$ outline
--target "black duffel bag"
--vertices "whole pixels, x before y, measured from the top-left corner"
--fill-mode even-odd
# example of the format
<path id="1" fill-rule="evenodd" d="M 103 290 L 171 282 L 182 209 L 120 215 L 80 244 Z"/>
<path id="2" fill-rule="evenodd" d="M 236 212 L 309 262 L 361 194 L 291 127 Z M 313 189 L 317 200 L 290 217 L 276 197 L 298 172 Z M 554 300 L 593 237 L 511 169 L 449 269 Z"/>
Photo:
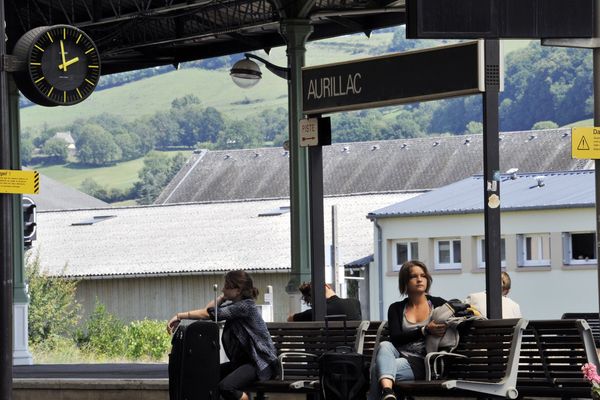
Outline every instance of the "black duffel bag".
<path id="1" fill-rule="evenodd" d="M 365 356 L 354 351 L 351 347 L 345 346 L 337 346 L 333 350 L 325 352 L 319 359 L 319 372 L 322 395 L 325 400 L 364 400 L 368 389 L 368 370 Z M 338 319 L 343 316 L 344 326 L 344 331 L 347 331 L 346 326 L 346 316 L 332 315 L 325 317 L 326 335 L 328 339 L 330 334 L 328 323 L 329 319 Z"/>

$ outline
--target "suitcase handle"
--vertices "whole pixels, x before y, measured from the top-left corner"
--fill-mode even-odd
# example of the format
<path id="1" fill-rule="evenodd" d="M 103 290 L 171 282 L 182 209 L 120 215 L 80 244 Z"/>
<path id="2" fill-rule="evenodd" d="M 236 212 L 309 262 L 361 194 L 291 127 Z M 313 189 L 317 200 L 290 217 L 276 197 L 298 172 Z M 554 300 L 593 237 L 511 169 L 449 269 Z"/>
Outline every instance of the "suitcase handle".
<path id="1" fill-rule="evenodd" d="M 347 315 L 345 314 L 335 314 L 333 315 L 328 315 L 324 316 L 325 326 L 325 334 L 327 347 L 329 347 L 329 321 L 332 320 L 341 320 L 343 323 L 344 339 L 345 343 L 348 343 L 347 328 Z M 349 347 L 347 346 L 340 346 L 343 347 Z"/>
<path id="2" fill-rule="evenodd" d="M 218 295 L 217 297 L 218 289 L 218 284 L 214 284 L 213 286 L 214 294 L 214 319 L 216 323 L 218 320 L 217 316 L 218 310 Z"/>

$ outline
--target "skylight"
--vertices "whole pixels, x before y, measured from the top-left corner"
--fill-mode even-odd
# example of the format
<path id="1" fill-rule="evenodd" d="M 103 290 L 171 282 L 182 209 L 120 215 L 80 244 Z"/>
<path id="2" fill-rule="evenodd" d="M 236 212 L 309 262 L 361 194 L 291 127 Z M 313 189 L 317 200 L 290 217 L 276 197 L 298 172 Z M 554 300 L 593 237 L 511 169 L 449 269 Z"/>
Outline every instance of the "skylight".
<path id="1" fill-rule="evenodd" d="M 276 216 L 284 214 L 290 212 L 290 206 L 281 206 L 281 207 L 261 213 L 258 214 L 259 217 Z"/>
<path id="2" fill-rule="evenodd" d="M 70 225 L 72 226 L 93 225 L 93 224 L 101 222 L 116 217 L 116 215 L 105 215 L 101 216 L 92 216 L 94 217 L 79 222 L 75 222 Z"/>

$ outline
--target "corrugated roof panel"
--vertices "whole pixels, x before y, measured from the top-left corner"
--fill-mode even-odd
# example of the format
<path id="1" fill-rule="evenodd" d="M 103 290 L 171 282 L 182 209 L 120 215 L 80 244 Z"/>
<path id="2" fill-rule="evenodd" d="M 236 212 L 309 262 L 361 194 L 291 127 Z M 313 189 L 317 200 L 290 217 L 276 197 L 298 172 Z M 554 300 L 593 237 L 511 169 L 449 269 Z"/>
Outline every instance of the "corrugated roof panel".
<path id="1" fill-rule="evenodd" d="M 594 171 L 586 170 L 584 171 L 555 172 L 528 174 L 517 174 L 517 179 L 510 179 L 510 175 L 502 175 L 500 186 L 501 210 L 513 210 L 580 207 L 593 207 L 595 203 L 595 194 Z M 383 217 L 425 215 L 473 213 L 483 211 L 484 183 L 482 176 L 474 176 L 421 195 L 416 199 L 412 199 L 370 212 L 371 216 L 379 218 Z"/>
<path id="2" fill-rule="evenodd" d="M 323 166 L 324 194 L 334 196 L 356 193 L 369 193 L 431 189 L 441 187 L 476 174 L 481 174 L 483 170 L 483 135 L 460 136 L 428 137 L 409 139 L 332 144 L 323 148 Z M 279 148 L 209 151 L 203 156 L 194 155 L 188 166 L 177 175 L 158 198 L 156 204 L 202 201 L 273 198 L 289 196 L 289 159 L 287 153 Z M 500 145 L 501 172 L 516 167 L 522 172 L 575 170 L 585 168 L 587 162 L 571 159 L 570 129 L 502 133 Z M 529 139 L 535 133 L 536 139 Z M 260 158 L 254 155 L 260 151 Z"/>
<path id="3" fill-rule="evenodd" d="M 142 275 L 212 273 L 234 269 L 273 271 L 290 269 L 290 218 L 288 213 L 276 216 L 258 217 L 259 212 L 289 205 L 289 199 L 209 203 L 201 203 L 160 206 L 120 207 L 109 208 L 110 214 L 117 216 L 98 224 L 71 227 L 72 223 L 108 213 L 106 209 L 46 212 L 38 213 L 38 229 L 33 251 L 39 251 L 42 267 L 51 274 L 87 278 L 113 276 L 138 276 Z M 340 263 L 346 263 L 373 252 L 373 225 L 365 216 L 370 210 L 413 197 L 419 193 L 393 193 L 387 194 L 329 197 L 324 199 L 325 243 L 331 243 L 331 206 L 337 206 Z"/>

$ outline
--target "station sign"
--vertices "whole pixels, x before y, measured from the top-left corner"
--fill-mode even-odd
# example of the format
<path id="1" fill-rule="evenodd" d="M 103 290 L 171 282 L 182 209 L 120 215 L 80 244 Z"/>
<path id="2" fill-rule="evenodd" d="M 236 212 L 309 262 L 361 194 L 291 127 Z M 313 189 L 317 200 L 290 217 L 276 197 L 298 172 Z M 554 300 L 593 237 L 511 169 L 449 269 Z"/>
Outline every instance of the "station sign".
<path id="1" fill-rule="evenodd" d="M 600 159 L 600 127 L 577 127 L 572 128 L 571 137 L 571 148 L 572 158 L 577 159 Z"/>
<path id="2" fill-rule="evenodd" d="M 7 170 L 0 170 L 0 193 L 17 194 L 38 194 L 40 187 L 40 180 L 39 173 L 35 171 Z"/>
<path id="3" fill-rule="evenodd" d="M 484 91 L 484 70 L 483 41 L 473 41 L 452 45 L 444 46 L 338 63 L 303 68 L 302 77 L 303 113 L 307 115 L 378 107 L 480 93 Z M 504 74 L 500 70 L 500 78 Z"/>

